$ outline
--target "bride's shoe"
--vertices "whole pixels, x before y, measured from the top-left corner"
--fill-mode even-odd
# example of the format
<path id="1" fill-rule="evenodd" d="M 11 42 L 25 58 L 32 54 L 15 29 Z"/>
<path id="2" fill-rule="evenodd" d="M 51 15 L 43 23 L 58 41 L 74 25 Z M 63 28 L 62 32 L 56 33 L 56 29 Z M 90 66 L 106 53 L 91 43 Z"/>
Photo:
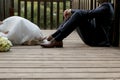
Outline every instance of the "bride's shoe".
<path id="1" fill-rule="evenodd" d="M 57 41 L 54 39 L 53 39 L 50 41 L 47 40 L 40 44 L 42 47 L 47 48 L 55 48 L 53 47 L 62 48 L 63 46 L 63 42 L 61 41 Z"/>
<path id="2" fill-rule="evenodd" d="M 47 36 L 47 40 L 50 41 L 54 38 L 50 35 L 48 38 Z"/>
<path id="3" fill-rule="evenodd" d="M 49 37 L 45 37 L 41 40 L 45 40 L 45 39 L 49 41 L 50 41 L 54 38 L 50 35 Z"/>

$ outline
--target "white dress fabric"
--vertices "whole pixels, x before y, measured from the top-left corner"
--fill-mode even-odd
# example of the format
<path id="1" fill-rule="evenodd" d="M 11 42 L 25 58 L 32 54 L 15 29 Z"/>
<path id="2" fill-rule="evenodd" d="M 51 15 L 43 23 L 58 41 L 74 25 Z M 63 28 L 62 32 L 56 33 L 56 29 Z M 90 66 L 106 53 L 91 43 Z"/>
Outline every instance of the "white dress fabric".
<path id="1" fill-rule="evenodd" d="M 0 25 L 0 36 L 3 36 L 8 38 L 14 45 L 18 45 L 22 44 L 27 41 L 34 40 L 40 39 L 39 40 L 43 38 L 43 36 L 42 32 L 39 27 L 28 20 L 24 18 L 17 16 L 13 16 L 8 18 L 4 20 L 3 19 L 3 24 Z M 8 34 L 5 34 L 3 33 L 8 32 Z"/>

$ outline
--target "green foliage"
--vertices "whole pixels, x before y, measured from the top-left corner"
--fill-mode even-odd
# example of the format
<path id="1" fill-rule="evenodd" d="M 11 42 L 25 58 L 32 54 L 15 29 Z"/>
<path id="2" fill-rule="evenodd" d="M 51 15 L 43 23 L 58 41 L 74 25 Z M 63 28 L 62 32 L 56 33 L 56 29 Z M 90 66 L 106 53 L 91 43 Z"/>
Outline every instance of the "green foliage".
<path id="1" fill-rule="evenodd" d="M 46 9 L 46 13 L 44 13 L 44 2 L 40 2 L 40 7 L 39 5 L 40 9 L 40 13 L 41 14 L 38 14 L 38 10 L 38 3 L 36 2 L 34 2 L 34 10 L 33 8 L 34 12 L 33 10 L 34 16 L 33 14 L 34 18 L 33 16 L 33 22 L 38 25 L 42 28 L 43 27 L 47 27 L 48 30 L 51 26 L 51 19 L 50 21 L 51 15 L 50 16 L 51 13 L 51 3 L 49 2 L 45 3 L 47 4 Z M 52 27 L 55 28 L 61 23 L 62 23 L 63 19 L 63 4 L 64 3 L 60 2 L 59 7 L 59 12 L 57 15 L 57 13 L 58 9 L 57 11 L 57 4 L 58 6 L 57 2 L 53 2 L 53 23 Z M 29 20 L 31 20 L 31 14 L 32 16 L 31 11 L 31 3 L 29 0 L 27 3 L 27 17 L 26 18 Z M 20 6 L 21 6 L 20 12 L 21 10 L 21 15 L 19 16 L 24 17 L 25 17 L 25 2 L 23 1 L 22 1 Z M 15 1 L 15 15 L 18 15 L 17 11 L 18 13 L 17 5 L 18 7 L 18 1 L 17 0 L 13 0 Z M 66 5 L 67 7 L 65 8 L 70 8 L 70 1 L 67 1 Z M 59 23 L 57 23 L 57 16 L 59 14 Z M 39 15 L 40 15 L 40 20 L 39 22 L 38 20 L 37 22 L 38 16 Z M 46 14 L 46 18 L 44 17 Z M 44 24 L 45 19 L 46 21 Z M 41 24 L 38 24 L 39 23 Z"/>

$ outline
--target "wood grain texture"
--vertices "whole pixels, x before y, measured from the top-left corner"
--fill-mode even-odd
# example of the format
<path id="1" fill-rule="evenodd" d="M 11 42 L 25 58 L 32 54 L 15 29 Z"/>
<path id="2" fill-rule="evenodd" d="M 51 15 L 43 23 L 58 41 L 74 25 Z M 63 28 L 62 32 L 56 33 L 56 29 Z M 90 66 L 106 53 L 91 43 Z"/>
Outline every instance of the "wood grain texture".
<path id="1" fill-rule="evenodd" d="M 35 46 L 15 46 L 11 48 L 10 52 L 4 53 L 0 53 L 0 80 L 120 80 L 120 50 L 119 48 L 109 47 L 91 47 L 84 44 L 75 31 L 72 34 L 64 40 L 64 47 L 62 48 L 43 48 L 39 45 Z M 42 31 L 46 37 L 47 36 L 55 31 L 53 30 L 42 30 Z"/>

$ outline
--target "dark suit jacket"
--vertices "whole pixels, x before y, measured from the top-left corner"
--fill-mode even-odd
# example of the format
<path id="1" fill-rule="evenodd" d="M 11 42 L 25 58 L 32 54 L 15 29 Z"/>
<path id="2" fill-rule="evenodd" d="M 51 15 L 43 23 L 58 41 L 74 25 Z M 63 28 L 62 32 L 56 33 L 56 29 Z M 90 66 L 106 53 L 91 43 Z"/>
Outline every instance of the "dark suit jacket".
<path id="1" fill-rule="evenodd" d="M 85 23 L 82 26 L 85 26 L 83 27 L 79 26 L 78 29 L 77 28 L 79 34 L 82 39 L 87 45 L 94 46 L 110 46 L 109 31 L 112 26 L 111 26 L 113 22 L 114 12 L 112 4 L 108 2 L 105 2 L 95 9 L 91 10 L 80 10 L 72 9 L 72 13 L 76 12 L 77 11 L 83 16 L 82 19 L 84 19 L 82 23 Z M 86 21 L 87 19 L 87 23 Z"/>

